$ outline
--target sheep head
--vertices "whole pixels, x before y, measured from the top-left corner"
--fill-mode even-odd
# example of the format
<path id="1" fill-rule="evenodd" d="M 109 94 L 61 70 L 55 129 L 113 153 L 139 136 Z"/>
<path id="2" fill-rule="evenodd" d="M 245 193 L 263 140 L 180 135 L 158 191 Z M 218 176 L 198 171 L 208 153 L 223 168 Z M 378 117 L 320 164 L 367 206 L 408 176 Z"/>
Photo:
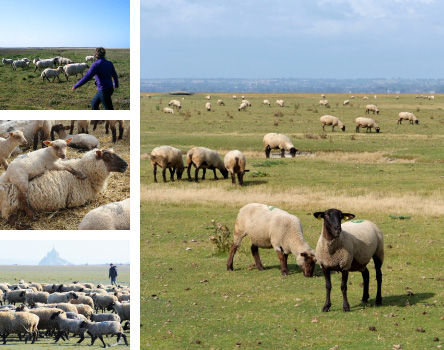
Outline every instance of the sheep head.
<path id="1" fill-rule="evenodd" d="M 101 160 L 103 160 L 106 166 L 106 167 L 109 172 L 118 172 L 122 173 L 126 171 L 128 167 L 128 163 L 118 155 L 112 150 L 97 150 L 96 153 L 96 159 Z"/>
<path id="2" fill-rule="evenodd" d="M 323 232 L 324 236 L 327 240 L 331 240 L 338 237 L 342 231 L 341 225 L 341 221 L 345 219 L 346 220 L 354 219 L 355 215 L 348 213 L 344 213 L 337 209 L 329 209 L 324 212 L 315 212 L 313 215 L 319 220 L 323 219 Z"/>

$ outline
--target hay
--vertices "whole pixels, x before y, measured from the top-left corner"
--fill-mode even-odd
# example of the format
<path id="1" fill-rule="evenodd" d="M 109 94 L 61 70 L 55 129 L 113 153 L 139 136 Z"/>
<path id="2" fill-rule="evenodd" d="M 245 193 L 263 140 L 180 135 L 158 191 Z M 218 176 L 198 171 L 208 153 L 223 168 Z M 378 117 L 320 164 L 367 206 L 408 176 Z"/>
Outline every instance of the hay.
<path id="1" fill-rule="evenodd" d="M 108 203 L 124 200 L 130 196 L 130 145 L 129 138 L 126 131 L 131 121 L 125 120 L 125 132 L 122 140 L 119 140 L 113 145 L 111 132 L 105 136 L 105 124 L 99 124 L 96 130 L 92 132 L 92 125 L 88 131 L 98 138 L 102 149 L 112 149 L 124 159 L 129 165 L 128 170 L 124 173 L 112 173 L 108 179 L 108 185 L 106 190 L 99 194 L 98 198 L 84 206 L 67 209 L 62 209 L 52 212 L 35 212 L 35 221 L 31 222 L 22 211 L 19 214 L 19 221 L 24 224 L 32 226 L 35 230 L 77 230 L 79 224 L 85 215 L 93 209 Z M 81 158 L 84 153 L 68 148 L 67 155 L 68 158 Z M 13 229 L 2 219 L 0 222 L 0 230 L 6 230 Z M 65 125 L 70 125 L 70 121 L 56 121 L 61 122 Z M 11 162 L 14 158 L 10 158 L 7 162 Z M 75 134 L 77 131 L 77 126 L 75 126 Z M 0 175 L 4 173 L 3 167 Z"/>

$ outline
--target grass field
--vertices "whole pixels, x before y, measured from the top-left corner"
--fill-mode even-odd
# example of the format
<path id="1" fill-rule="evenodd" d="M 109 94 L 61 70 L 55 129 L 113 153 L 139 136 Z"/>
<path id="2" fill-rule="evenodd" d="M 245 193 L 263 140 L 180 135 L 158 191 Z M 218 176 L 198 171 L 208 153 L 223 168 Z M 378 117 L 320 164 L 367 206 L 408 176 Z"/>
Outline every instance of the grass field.
<path id="1" fill-rule="evenodd" d="M 80 110 L 91 109 L 90 101 L 97 91 L 93 80 L 72 92 L 71 87 L 82 77 L 70 77 L 68 82 L 62 73 L 58 84 L 57 78 L 54 83 L 49 83 L 46 79 L 43 83 L 39 71 L 34 72 L 35 68 L 31 61 L 29 68 L 19 68 L 15 71 L 9 66 L 0 65 L 0 109 L 15 110 L 28 109 L 49 110 Z M 114 109 L 130 110 L 130 49 L 108 49 L 105 57 L 114 64 L 119 80 L 119 88 L 115 90 L 112 97 Z M 37 48 L 21 49 L 17 48 L 9 49 L 2 48 L 0 52 L 0 58 L 14 59 L 29 58 L 32 62 L 33 58 L 50 58 L 58 56 L 69 58 L 76 63 L 85 62 L 85 56 L 94 54 L 94 48 Z"/>
<path id="2" fill-rule="evenodd" d="M 32 281 L 40 283 L 71 283 L 74 281 L 109 284 L 107 265 L 46 266 L 32 266 L 2 265 L 0 268 L 0 283 L 7 282 L 11 284 L 17 283 L 21 278 L 27 282 Z M 7 339 L 7 344 L 2 346 L 5 349 L 52 349 L 74 347 L 77 349 L 91 349 L 90 342 L 90 337 L 86 336 L 84 341 L 80 345 L 76 344 L 78 337 L 70 337 L 70 341 L 61 341 L 54 343 L 54 338 L 39 338 L 35 344 L 25 344 L 19 341 L 17 336 L 11 334 Z M 130 285 L 130 265 L 118 265 L 119 277 L 118 282 L 123 285 Z M 116 337 L 111 338 L 104 338 L 105 342 L 109 347 L 116 343 Z M 101 342 L 95 341 L 94 348 L 101 348 Z M 128 342 L 131 345 L 130 336 L 130 332 L 126 331 Z M 122 341 L 119 346 L 126 346 Z"/>
<path id="3" fill-rule="evenodd" d="M 419 99 L 412 95 L 383 95 L 365 100 L 357 94 L 348 107 L 342 105 L 349 95 L 328 95 L 330 108 L 319 106 L 320 95 L 314 94 L 249 94 L 246 98 L 253 104 L 245 112 L 236 111 L 241 101 L 231 99 L 232 94 L 211 94 L 212 112 L 205 111 L 204 93 L 183 97 L 181 111 L 165 115 L 162 110 L 173 97 L 167 94 L 141 94 L 141 348 L 149 349 L 435 349 L 443 346 L 444 312 L 444 266 L 442 262 L 444 211 L 443 189 L 444 175 L 444 96 L 435 96 L 435 100 Z M 343 313 L 339 274 L 333 274 L 332 308 L 328 314 L 320 312 L 325 300 L 325 285 L 322 272 L 317 265 L 314 278 L 304 278 L 293 257 L 289 257 L 291 276 L 281 277 L 278 258 L 272 250 L 259 250 L 266 271 L 255 270 L 247 237 L 234 259 L 234 272 L 226 271 L 227 253 L 216 250 L 209 237 L 217 234 L 211 220 L 227 225 L 232 233 L 239 208 L 251 202 L 265 203 L 286 210 L 300 218 L 307 243 L 315 249 L 322 223 L 314 218 L 312 213 L 334 207 L 375 222 L 384 232 L 385 260 L 383 266 L 383 307 L 375 308 L 376 284 L 374 268 L 370 261 L 370 302 L 366 306 L 360 302 L 362 292 L 360 272 L 350 274 L 348 291 L 351 313 Z M 214 181 L 210 170 L 205 181 L 195 182 L 154 183 L 148 155 L 153 148 L 164 144 L 180 148 L 184 154 L 193 146 L 203 146 L 216 149 L 222 156 L 231 149 L 242 150 L 247 158 L 247 173 L 244 187 L 232 186 L 230 180 Z M 262 139 L 267 132 L 279 132 L 289 136 L 300 153 L 294 158 L 265 160 Z M 375 103 L 382 113 L 369 116 L 379 123 L 381 133 L 355 133 L 354 118 L 363 116 L 368 103 Z M 323 114 L 337 115 L 346 126 L 346 131 L 323 132 L 319 120 Z M 419 125 L 396 124 L 400 111 L 411 111 L 419 118 Z M 280 109 L 274 101 L 283 98 L 286 106 Z M 217 99 L 223 99 L 226 106 L 216 106 Z M 265 98 L 271 101 L 270 107 L 261 104 Z"/>

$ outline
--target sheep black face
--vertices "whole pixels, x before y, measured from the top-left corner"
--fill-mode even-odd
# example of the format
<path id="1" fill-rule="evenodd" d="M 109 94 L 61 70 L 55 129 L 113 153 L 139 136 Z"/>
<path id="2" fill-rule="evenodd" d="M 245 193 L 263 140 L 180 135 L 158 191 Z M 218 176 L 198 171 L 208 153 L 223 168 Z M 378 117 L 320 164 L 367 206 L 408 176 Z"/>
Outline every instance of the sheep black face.
<path id="1" fill-rule="evenodd" d="M 315 255 L 307 252 L 304 252 L 300 254 L 304 259 L 304 261 L 301 267 L 304 275 L 306 277 L 312 277 L 314 272 L 315 264 L 316 260 Z"/>
<path id="2" fill-rule="evenodd" d="M 348 213 L 344 213 L 337 209 L 329 209 L 324 212 L 317 212 L 313 214 L 318 220 L 324 219 L 324 228 L 329 237 L 330 240 L 338 237 L 342 231 L 341 224 L 342 219 L 350 220 L 356 216 L 353 214 Z"/>
<path id="3" fill-rule="evenodd" d="M 341 125 L 341 130 L 344 131 L 345 131 L 345 125 L 343 125 L 342 127 Z"/>
<path id="4" fill-rule="evenodd" d="M 122 173 L 126 171 L 128 167 L 128 163 L 124 160 L 118 155 L 111 150 L 97 150 L 96 153 L 97 159 L 100 159 L 104 161 L 107 169 L 110 172 L 118 172 Z"/>
<path id="5" fill-rule="evenodd" d="M 378 127 L 375 129 L 378 134 L 380 132 L 380 128 Z"/>
<path id="6" fill-rule="evenodd" d="M 228 179 L 228 170 L 224 169 L 225 170 L 221 170 L 221 174 L 223 175 L 224 179 Z"/>
<path id="7" fill-rule="evenodd" d="M 290 155 L 293 157 L 295 157 L 297 150 L 295 147 L 292 147 L 290 150 Z"/>
<path id="8" fill-rule="evenodd" d="M 58 311 L 54 313 L 50 316 L 51 321 L 52 320 L 54 320 L 57 316 L 61 314 L 63 312 Z"/>

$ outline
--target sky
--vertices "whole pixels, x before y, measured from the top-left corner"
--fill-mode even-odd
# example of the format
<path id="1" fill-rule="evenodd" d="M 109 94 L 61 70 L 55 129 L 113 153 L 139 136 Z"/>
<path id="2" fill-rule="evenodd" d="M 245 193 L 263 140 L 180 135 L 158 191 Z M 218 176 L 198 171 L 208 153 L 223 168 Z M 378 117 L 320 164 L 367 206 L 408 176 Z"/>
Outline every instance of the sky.
<path id="1" fill-rule="evenodd" d="M 140 0 L 141 10 L 140 27 L 141 78 L 251 78 L 332 78 L 337 79 L 374 78 L 435 79 L 444 77 L 444 71 L 441 67 L 444 55 L 444 1 L 438 0 L 220 0 Z"/>
<path id="2" fill-rule="evenodd" d="M 115 263 L 130 263 L 130 241 L 114 240 L 79 240 L 75 241 L 71 240 L 1 240 L 1 247 L 0 265 L 8 265 L 12 264 L 25 265 L 37 265 L 41 259 L 45 257 L 54 247 L 61 258 L 67 260 L 76 265 L 81 264 L 98 264 Z"/>
<path id="3" fill-rule="evenodd" d="M 38 1 L 25 0 L 15 1 L 1 0 L 0 21 L 0 47 L 97 47 L 101 46 L 107 48 L 130 48 L 130 0 L 86 0 L 62 1 L 44 4 Z"/>

